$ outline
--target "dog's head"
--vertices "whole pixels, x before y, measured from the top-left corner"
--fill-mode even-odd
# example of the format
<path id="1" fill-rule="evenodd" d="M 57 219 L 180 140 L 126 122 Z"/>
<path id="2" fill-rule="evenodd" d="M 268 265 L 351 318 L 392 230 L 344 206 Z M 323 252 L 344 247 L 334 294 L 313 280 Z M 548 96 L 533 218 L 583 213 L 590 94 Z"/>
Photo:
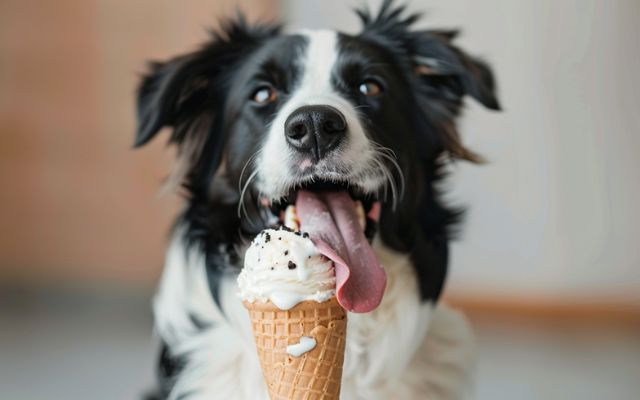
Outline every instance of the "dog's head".
<path id="1" fill-rule="evenodd" d="M 174 128 L 170 139 L 178 148 L 178 164 L 170 181 L 184 185 L 200 208 L 208 207 L 230 226 L 228 232 L 235 236 L 239 228 L 250 234 L 271 223 L 272 214 L 279 215 L 287 205 L 300 202 L 299 213 L 322 204 L 332 215 L 334 224 L 342 230 L 336 208 L 345 208 L 345 193 L 363 206 L 347 211 L 345 219 L 358 213 L 367 215 L 366 235 L 370 238 L 379 219 L 382 239 L 394 249 L 411 252 L 420 236 L 442 235 L 451 216 L 437 201 L 433 184 L 443 158 L 479 161 L 479 157 L 461 143 L 454 120 L 467 94 L 490 109 L 498 109 L 492 74 L 487 65 L 451 45 L 456 32 L 410 30 L 418 15 L 404 15 L 403 8 L 393 8 L 388 0 L 376 16 L 359 10 L 364 27 L 360 34 L 350 35 L 329 31 L 309 31 L 285 35 L 275 26 L 261 25 L 249 26 L 241 17 L 223 26 L 202 49 L 153 66 L 139 88 L 137 146 L 145 144 L 163 127 Z"/>

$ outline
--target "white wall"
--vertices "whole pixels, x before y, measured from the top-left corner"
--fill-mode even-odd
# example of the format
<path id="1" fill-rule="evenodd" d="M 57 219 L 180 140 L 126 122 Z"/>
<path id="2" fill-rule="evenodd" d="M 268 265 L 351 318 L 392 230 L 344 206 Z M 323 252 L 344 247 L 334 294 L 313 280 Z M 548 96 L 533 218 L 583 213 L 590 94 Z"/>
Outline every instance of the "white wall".
<path id="1" fill-rule="evenodd" d="M 639 1 L 573 0 L 435 0 L 431 1 L 409 1 L 410 9 L 424 11 L 426 17 L 421 27 L 462 27 L 464 32 L 458 43 L 472 54 L 481 55 L 493 65 L 498 79 L 500 96 L 505 113 L 490 113 L 471 101 L 460 127 L 468 144 L 489 158 L 492 163 L 480 167 L 459 163 L 449 182 L 451 189 L 448 197 L 452 202 L 470 206 L 462 237 L 453 247 L 450 287 L 452 291 L 485 295 L 505 294 L 531 298 L 627 301 L 640 305 L 640 214 L 636 209 L 640 203 L 640 6 Z M 357 31 L 358 24 L 350 9 L 366 2 L 332 0 L 316 1 L 284 0 L 284 13 L 293 28 L 333 27 L 349 32 Z"/>

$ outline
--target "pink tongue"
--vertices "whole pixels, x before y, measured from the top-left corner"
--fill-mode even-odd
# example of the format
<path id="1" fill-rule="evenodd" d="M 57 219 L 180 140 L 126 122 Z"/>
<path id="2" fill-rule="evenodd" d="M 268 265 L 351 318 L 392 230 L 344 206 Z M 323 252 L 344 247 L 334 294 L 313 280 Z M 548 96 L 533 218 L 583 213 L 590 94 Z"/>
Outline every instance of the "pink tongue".
<path id="1" fill-rule="evenodd" d="M 308 232 L 321 253 L 333 261 L 335 266 L 337 286 L 337 300 L 346 309 L 353 312 L 370 312 L 380 304 L 386 284 L 386 274 L 379 263 L 373 250 L 367 240 L 359 223 L 354 202 L 346 192 L 323 192 L 317 193 L 301 190 L 298 194 L 296 201 L 296 209 L 300 222 L 301 230 Z"/>

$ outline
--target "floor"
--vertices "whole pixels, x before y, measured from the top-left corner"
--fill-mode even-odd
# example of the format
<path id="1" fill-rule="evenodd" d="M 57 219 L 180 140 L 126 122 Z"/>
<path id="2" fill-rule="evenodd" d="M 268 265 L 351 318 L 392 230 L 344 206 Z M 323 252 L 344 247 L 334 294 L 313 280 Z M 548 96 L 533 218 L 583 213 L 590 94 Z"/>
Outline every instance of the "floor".
<path id="1" fill-rule="evenodd" d="M 47 295 L 29 296 L 17 295 L 3 296 L 0 303 L 0 398 L 13 400 L 136 399 L 153 382 L 152 367 L 155 347 L 151 332 L 151 321 L 145 295 L 108 293 L 100 295 Z M 640 331 L 627 327 L 608 328 L 602 326 L 549 323 L 484 316 L 473 318 L 478 337 L 479 352 L 477 400 L 537 400 L 598 399 L 637 400 L 640 396 Z"/>
<path id="2" fill-rule="evenodd" d="M 492 317 L 474 318 L 479 350 L 477 399 L 560 400 L 578 399 L 583 400 L 640 400 L 640 330 L 627 326 L 596 326 L 592 324 L 582 324 L 517 320 Z"/>

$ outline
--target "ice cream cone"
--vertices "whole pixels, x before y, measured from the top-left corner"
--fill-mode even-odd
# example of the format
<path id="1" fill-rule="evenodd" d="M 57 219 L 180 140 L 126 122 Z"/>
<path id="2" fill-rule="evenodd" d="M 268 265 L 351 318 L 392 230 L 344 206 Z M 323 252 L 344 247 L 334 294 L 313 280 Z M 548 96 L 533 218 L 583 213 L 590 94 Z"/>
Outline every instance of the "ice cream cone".
<path id="1" fill-rule="evenodd" d="M 245 307 L 249 310 L 256 345 L 266 383 L 271 400 L 328 400 L 339 399 L 346 334 L 346 313 L 334 297 L 322 303 L 310 300 L 301 302 L 289 310 L 281 310 L 272 303 L 244 302 Z M 287 347 L 300 343 L 303 336 L 313 338 L 316 342 L 315 347 L 296 357 L 287 353 Z"/>

